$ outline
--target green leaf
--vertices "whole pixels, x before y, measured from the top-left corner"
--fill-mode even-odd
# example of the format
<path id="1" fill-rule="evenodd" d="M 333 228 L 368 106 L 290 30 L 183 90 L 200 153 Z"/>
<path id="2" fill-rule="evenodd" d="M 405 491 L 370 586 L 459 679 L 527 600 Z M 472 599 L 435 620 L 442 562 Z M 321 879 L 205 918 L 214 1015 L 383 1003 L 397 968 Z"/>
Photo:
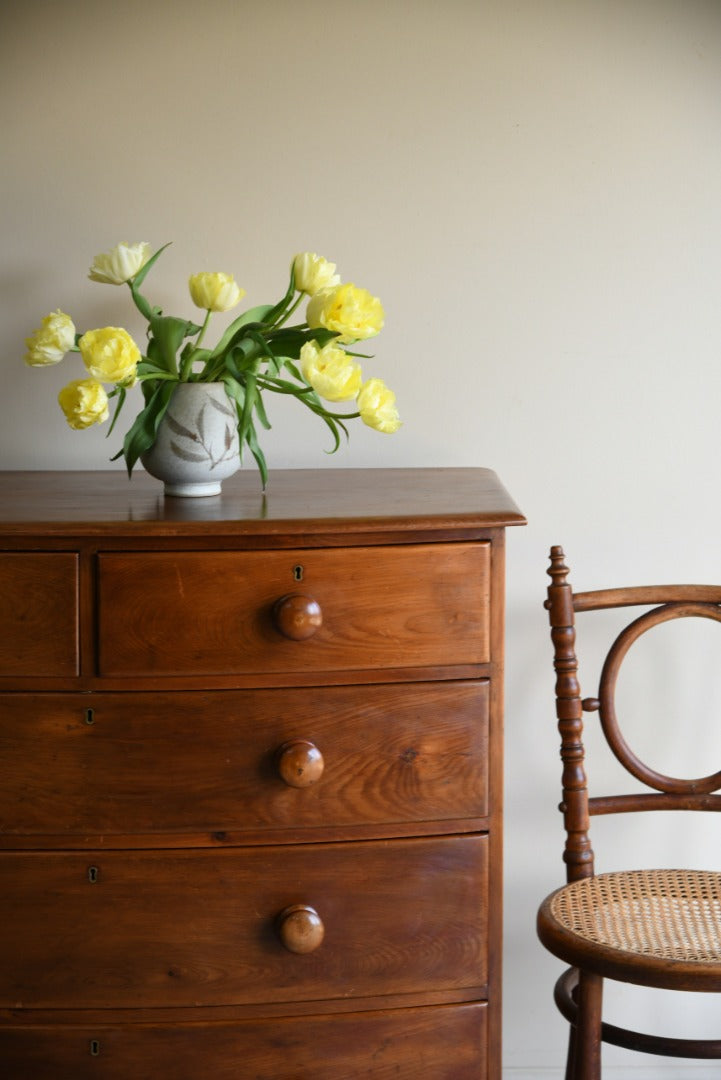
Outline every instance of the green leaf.
<path id="1" fill-rule="evenodd" d="M 136 371 L 139 380 L 145 380 L 149 378 L 171 378 L 175 379 L 176 375 L 171 375 L 161 366 L 150 359 L 145 358 L 138 363 Z"/>
<path id="2" fill-rule="evenodd" d="M 247 434 L 252 424 L 252 415 L 256 403 L 257 391 L 256 382 L 254 376 L 249 373 L 245 379 L 245 394 L 239 428 L 239 437 L 242 443 L 247 439 Z"/>
<path id="3" fill-rule="evenodd" d="M 268 481 L 268 472 L 266 460 L 257 438 L 257 435 L 253 426 L 251 425 L 246 436 L 246 441 L 252 453 L 260 472 L 264 492 Z"/>
<path id="4" fill-rule="evenodd" d="M 294 259 L 291 263 L 289 285 L 285 295 L 268 313 L 264 321 L 271 326 L 281 318 L 290 306 L 296 291 L 294 273 Z"/>
<path id="5" fill-rule="evenodd" d="M 269 313 L 273 311 L 272 305 L 260 305 L 245 312 L 230 324 L 211 353 L 211 359 L 215 359 L 221 356 L 230 345 L 235 343 L 234 338 L 242 336 L 240 332 L 250 324 L 255 323 L 263 325 Z"/>
<path id="6" fill-rule="evenodd" d="M 236 378 L 242 381 L 246 372 L 255 370 L 259 359 L 257 345 L 250 339 L 243 339 L 230 350 L 224 359 L 223 368 Z"/>
<path id="7" fill-rule="evenodd" d="M 274 392 L 298 397 L 314 393 L 313 388 L 307 384 L 298 385 L 287 380 L 267 375 L 262 377 L 259 381 L 264 389 L 268 389 Z"/>
<path id="8" fill-rule="evenodd" d="M 111 423 L 106 435 L 106 438 L 111 435 L 123 406 L 125 401 L 127 392 L 125 387 L 119 386 L 117 388 L 117 394 L 118 398 Z"/>
<path id="9" fill-rule="evenodd" d="M 264 490 L 267 483 L 268 475 L 267 465 L 262 451 L 260 447 L 252 420 L 252 408 L 248 411 L 246 407 L 247 394 L 243 386 L 230 376 L 226 375 L 223 380 L 228 397 L 235 403 L 239 419 L 238 429 L 240 444 L 240 454 L 242 459 L 244 444 L 249 447 L 254 457 L 260 472 Z"/>
<path id="10" fill-rule="evenodd" d="M 171 243 L 167 243 L 155 252 L 130 282 L 128 282 L 133 300 L 137 307 L 146 319 L 150 320 L 153 313 L 153 310 L 147 300 L 140 294 L 139 289 L 149 271 L 163 252 Z"/>
<path id="11" fill-rule="evenodd" d="M 320 348 L 338 337 L 337 333 L 324 329 L 312 329 L 285 328 L 277 331 L 272 331 L 268 336 L 269 344 L 275 354 L 287 356 L 297 360 L 303 345 L 310 341 L 316 341 Z"/>
<path id="12" fill-rule="evenodd" d="M 235 403 L 239 421 L 241 420 L 244 405 L 245 395 L 245 389 L 238 381 L 227 374 L 222 380 L 224 384 L 228 397 Z"/>
<path id="13" fill-rule="evenodd" d="M 144 409 L 139 413 L 130 429 L 126 434 L 122 450 L 110 460 L 114 460 L 121 455 L 125 458 L 128 475 L 131 476 L 133 468 L 140 456 L 154 444 L 158 427 L 168 407 L 176 382 L 162 381 L 151 395 Z"/>
<path id="14" fill-rule="evenodd" d="M 171 316 L 164 316 L 152 315 L 149 320 L 153 346 L 149 343 L 148 354 L 156 364 L 164 370 L 177 375 L 178 371 L 176 357 L 178 350 L 185 338 L 200 333 L 201 327 L 187 320 Z"/>
<path id="15" fill-rule="evenodd" d="M 270 430 L 271 426 L 266 413 L 260 389 L 256 389 L 255 407 L 258 418 L 261 424 L 266 430 Z"/>
<path id="16" fill-rule="evenodd" d="M 290 373 L 296 379 L 304 386 L 307 385 L 306 381 L 302 375 L 302 374 L 291 358 L 286 357 L 284 366 Z"/>
<path id="17" fill-rule="evenodd" d="M 131 287 L 136 291 L 144 280 L 150 270 L 163 252 L 170 246 L 172 242 L 168 242 L 158 249 L 149 259 L 135 276 L 132 280 Z"/>

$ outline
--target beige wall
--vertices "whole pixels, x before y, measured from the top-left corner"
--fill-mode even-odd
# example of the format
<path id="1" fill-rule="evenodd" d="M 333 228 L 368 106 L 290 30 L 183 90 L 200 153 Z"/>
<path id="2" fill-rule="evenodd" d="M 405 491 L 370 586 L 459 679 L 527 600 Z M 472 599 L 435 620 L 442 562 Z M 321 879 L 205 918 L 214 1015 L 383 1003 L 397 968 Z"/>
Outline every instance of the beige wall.
<path id="1" fill-rule="evenodd" d="M 720 579 L 721 382 L 721 3 L 696 0 L 375 0 L 230 2 L 226 0 L 26 0 L 3 9 L 0 66 L 3 148 L 0 268 L 4 384 L 0 407 L 0 467 L 103 468 L 119 440 L 68 430 L 53 400 L 73 370 L 30 371 L 22 365 L 23 339 L 48 311 L 61 306 L 84 328 L 116 322 L 140 333 L 124 293 L 85 280 L 91 256 L 121 240 L 174 241 L 152 278 L 154 298 L 171 312 L 193 314 L 185 295 L 187 274 L 204 268 L 233 271 L 254 304 L 280 296 L 291 254 L 309 248 L 335 260 L 344 276 L 382 296 L 388 326 L 375 345 L 378 372 L 396 389 L 405 427 L 392 438 L 354 427 L 349 447 L 327 460 L 325 430 L 292 408 L 273 407 L 265 448 L 271 466 L 485 465 L 496 468 L 530 519 L 528 529 L 511 534 L 509 546 L 506 1058 L 509 1078 L 558 1077 L 565 1036 L 549 996 L 557 966 L 534 942 L 535 904 L 560 878 L 556 751 L 543 597 L 547 547 L 563 541 L 585 587 L 641 579 Z M 662 1002 L 641 1022 L 668 1025 Z M 675 1066 L 622 1074 L 676 1077 Z"/>

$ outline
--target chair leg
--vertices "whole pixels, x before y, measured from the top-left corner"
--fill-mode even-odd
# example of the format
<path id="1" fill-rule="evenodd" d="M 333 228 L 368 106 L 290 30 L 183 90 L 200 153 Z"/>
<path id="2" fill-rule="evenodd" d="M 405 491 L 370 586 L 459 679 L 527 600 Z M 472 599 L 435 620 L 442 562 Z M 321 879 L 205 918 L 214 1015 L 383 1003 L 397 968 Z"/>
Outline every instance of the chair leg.
<path id="1" fill-rule="evenodd" d="M 569 1024 L 569 1032 L 568 1045 L 565 1076 L 565 1080 L 574 1080 L 576 1073 L 576 1029 L 575 1024 Z"/>
<path id="2" fill-rule="evenodd" d="M 602 977 L 591 973 L 581 972 L 578 987 L 578 1015 L 574 1041 L 574 1080 L 601 1080 L 601 1034 L 603 981 Z"/>

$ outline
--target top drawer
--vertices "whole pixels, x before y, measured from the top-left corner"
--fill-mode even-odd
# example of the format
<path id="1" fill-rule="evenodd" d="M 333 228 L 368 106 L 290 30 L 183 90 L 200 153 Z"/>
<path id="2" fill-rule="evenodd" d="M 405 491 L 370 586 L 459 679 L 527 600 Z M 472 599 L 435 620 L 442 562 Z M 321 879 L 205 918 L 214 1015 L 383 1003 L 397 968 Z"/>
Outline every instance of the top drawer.
<path id="1" fill-rule="evenodd" d="M 476 542 L 356 548 L 273 551 L 142 552 L 106 553 L 99 555 L 99 673 L 110 676 L 306 672 L 486 663 L 489 659 L 489 605 L 490 543 Z"/>
<path id="2" fill-rule="evenodd" d="M 75 553 L 11 552 L 0 555 L 0 676 L 75 676 L 78 671 L 78 560 Z"/>

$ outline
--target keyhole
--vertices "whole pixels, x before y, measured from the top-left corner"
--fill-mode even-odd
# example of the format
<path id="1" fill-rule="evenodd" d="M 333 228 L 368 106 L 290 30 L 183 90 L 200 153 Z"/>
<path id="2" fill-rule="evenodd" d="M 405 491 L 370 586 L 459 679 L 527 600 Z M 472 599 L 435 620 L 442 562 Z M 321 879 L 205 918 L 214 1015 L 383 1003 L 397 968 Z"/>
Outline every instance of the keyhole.
<path id="1" fill-rule="evenodd" d="M 302 565 L 296 565 L 293 570 L 293 574 L 295 581 L 299 582 L 303 580 L 304 569 Z"/>
<path id="2" fill-rule="evenodd" d="M 100 1052 L 100 1043 L 98 1039 L 94 1039 L 90 1041 L 90 1056 L 99 1056 Z"/>
<path id="3" fill-rule="evenodd" d="M 85 724 L 89 726 L 94 724 L 94 711 L 91 707 L 85 710 Z"/>
<path id="4" fill-rule="evenodd" d="M 87 871 L 88 881 L 93 884 L 98 882 L 99 878 L 99 868 L 96 866 L 90 866 Z"/>

